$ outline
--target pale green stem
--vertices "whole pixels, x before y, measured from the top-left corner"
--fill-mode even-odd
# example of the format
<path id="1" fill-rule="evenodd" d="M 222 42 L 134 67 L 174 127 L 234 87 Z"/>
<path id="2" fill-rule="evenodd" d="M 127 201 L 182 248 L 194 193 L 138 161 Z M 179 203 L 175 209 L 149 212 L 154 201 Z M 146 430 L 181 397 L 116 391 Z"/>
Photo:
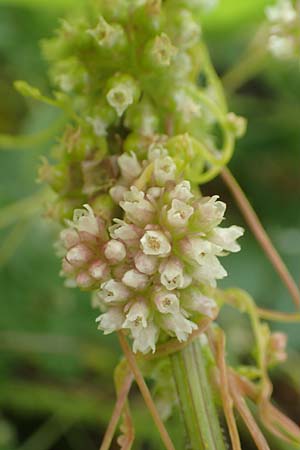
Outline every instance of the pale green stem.
<path id="1" fill-rule="evenodd" d="M 213 395 L 208 373 L 207 360 L 201 340 L 201 337 L 198 337 L 181 351 L 171 355 L 170 358 L 181 411 L 186 429 L 187 439 L 187 448 L 195 450 L 226 450 L 226 446 L 219 421 L 215 401 Z"/>

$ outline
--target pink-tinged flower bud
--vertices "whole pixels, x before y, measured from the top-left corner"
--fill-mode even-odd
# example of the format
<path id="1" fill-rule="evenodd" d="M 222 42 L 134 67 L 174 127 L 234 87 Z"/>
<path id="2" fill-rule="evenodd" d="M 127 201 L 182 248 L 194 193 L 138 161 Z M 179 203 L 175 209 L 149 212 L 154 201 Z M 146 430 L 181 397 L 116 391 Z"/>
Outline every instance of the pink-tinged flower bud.
<path id="1" fill-rule="evenodd" d="M 172 202 L 172 206 L 167 212 L 167 218 L 168 222 L 172 227 L 177 228 L 185 227 L 188 223 L 190 217 L 193 215 L 194 209 L 193 207 L 180 200 L 176 199 L 175 198 Z"/>
<path id="2" fill-rule="evenodd" d="M 144 274 L 141 273 L 136 270 L 133 269 L 128 271 L 123 275 L 122 281 L 125 285 L 129 287 L 137 290 L 141 290 L 145 289 L 148 283 L 148 277 Z"/>
<path id="3" fill-rule="evenodd" d="M 119 204 L 124 198 L 124 193 L 128 191 L 128 190 L 125 186 L 117 185 L 110 189 L 109 193 L 115 203 Z"/>
<path id="4" fill-rule="evenodd" d="M 62 262 L 62 275 L 70 275 L 74 274 L 74 269 L 76 270 L 72 264 L 71 264 L 64 258 Z"/>
<path id="5" fill-rule="evenodd" d="M 133 222 L 134 224 L 142 226 L 152 222 L 153 218 L 154 218 L 155 210 L 153 206 L 149 201 L 145 199 L 145 193 L 138 190 L 135 186 L 131 186 L 130 191 L 127 191 L 124 195 L 124 200 L 120 202 L 120 206 L 125 212 L 129 220 Z"/>
<path id="6" fill-rule="evenodd" d="M 81 272 L 77 275 L 76 280 L 76 282 L 79 287 L 85 289 L 89 288 L 90 287 L 94 284 L 94 280 L 93 279 L 89 274 L 88 272 Z"/>
<path id="7" fill-rule="evenodd" d="M 152 187 L 147 190 L 147 198 L 154 200 L 159 199 L 163 191 L 163 188 L 157 187 Z"/>
<path id="8" fill-rule="evenodd" d="M 69 249 L 79 243 L 79 237 L 78 233 L 75 229 L 69 228 L 65 228 L 67 229 L 63 229 L 60 234 L 60 239 L 66 249 Z"/>
<path id="9" fill-rule="evenodd" d="M 122 325 L 125 319 L 125 317 L 123 313 L 122 308 L 116 307 L 110 307 L 106 313 L 100 315 L 95 321 L 99 323 L 98 328 L 98 329 L 103 330 L 104 334 L 108 334 L 113 332 L 122 328 Z"/>
<path id="10" fill-rule="evenodd" d="M 112 279 L 103 283 L 102 282 L 101 288 L 98 295 L 101 300 L 108 304 L 118 303 L 122 303 L 126 301 L 128 298 L 130 293 L 126 286 L 122 283 L 116 281 Z"/>
<path id="11" fill-rule="evenodd" d="M 118 219 L 114 219 L 115 224 L 110 227 L 109 230 L 110 234 L 113 239 L 119 239 L 127 244 L 131 247 L 138 243 L 140 238 L 141 232 L 138 227 L 132 224 L 129 224 L 122 220 Z"/>
<path id="12" fill-rule="evenodd" d="M 158 260 L 156 256 L 145 255 L 144 253 L 140 252 L 134 257 L 135 266 L 139 272 L 149 275 L 151 275 L 155 273 L 157 269 L 158 264 Z"/>
<path id="13" fill-rule="evenodd" d="M 160 313 L 165 314 L 169 313 L 171 314 L 175 314 L 179 313 L 179 307 L 180 305 L 178 296 L 176 294 L 168 292 L 167 290 L 161 289 L 154 295 L 154 301 L 157 308 Z"/>
<path id="14" fill-rule="evenodd" d="M 109 269 L 107 265 L 103 262 L 99 260 L 100 261 L 97 261 L 93 262 L 89 268 L 89 272 L 92 277 L 96 280 L 102 280 L 102 279 L 107 277 L 109 273 Z"/>
<path id="15" fill-rule="evenodd" d="M 171 258 L 162 263 L 159 268 L 160 275 L 160 280 L 162 284 L 167 290 L 180 289 L 184 287 L 185 282 L 182 263 L 176 258 Z"/>
<path id="16" fill-rule="evenodd" d="M 131 181 L 138 177 L 142 171 L 142 167 L 138 161 L 135 153 L 131 152 L 132 153 L 123 153 L 118 159 L 118 164 L 120 168 L 122 177 L 127 181 Z"/>
<path id="17" fill-rule="evenodd" d="M 70 249 L 67 253 L 66 258 L 69 263 L 76 267 L 80 267 L 89 262 L 93 257 L 93 252 L 87 247 L 83 244 L 78 244 Z"/>
<path id="18" fill-rule="evenodd" d="M 271 364 L 275 362 L 280 362 L 278 363 L 284 362 L 287 358 L 286 348 L 287 342 L 287 336 L 285 333 L 279 332 L 275 332 L 273 333 L 272 333 L 269 339 L 268 349 L 269 351 L 269 360 Z"/>
<path id="19" fill-rule="evenodd" d="M 115 264 L 122 261 L 126 256 L 126 249 L 125 245 L 121 242 L 117 240 L 111 240 L 105 245 L 104 249 L 104 253 L 106 258 L 113 264 Z"/>

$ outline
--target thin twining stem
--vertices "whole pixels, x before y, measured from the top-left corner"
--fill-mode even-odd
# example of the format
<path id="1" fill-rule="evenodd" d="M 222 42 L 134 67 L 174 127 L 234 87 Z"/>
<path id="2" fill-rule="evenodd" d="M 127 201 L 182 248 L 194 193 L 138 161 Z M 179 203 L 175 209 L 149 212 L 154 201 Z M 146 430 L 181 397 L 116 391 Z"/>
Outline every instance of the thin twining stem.
<path id="1" fill-rule="evenodd" d="M 269 237 L 263 227 L 257 215 L 237 181 L 228 169 L 224 168 L 221 173 L 221 176 L 231 192 L 237 203 L 249 227 L 277 272 L 283 282 L 286 286 L 295 304 L 299 308 L 300 306 L 300 292 L 295 282 L 277 251 L 274 247 Z"/>
<path id="2" fill-rule="evenodd" d="M 248 429 L 258 449 L 259 450 L 271 450 L 265 438 L 259 428 L 243 397 L 242 397 L 236 384 L 234 378 L 229 375 L 230 384 L 229 382 L 230 392 L 234 402 L 234 404 L 239 413 Z"/>
<path id="3" fill-rule="evenodd" d="M 132 352 L 129 346 L 123 331 L 119 331 L 118 334 L 120 344 L 128 363 L 148 409 L 151 414 L 157 428 L 160 434 L 162 440 L 167 450 L 176 450 L 165 427 L 159 415 L 156 407 L 146 384 L 138 366 L 135 357 Z"/>
<path id="4" fill-rule="evenodd" d="M 257 311 L 261 319 L 263 319 L 278 322 L 291 323 L 300 322 L 300 313 L 286 313 L 284 312 L 274 311 L 262 308 L 257 308 Z"/>
<path id="5" fill-rule="evenodd" d="M 225 359 L 225 336 L 222 330 L 218 330 L 218 338 L 216 344 L 216 358 L 218 366 L 220 373 L 220 390 L 224 412 L 233 450 L 241 450 L 241 445 L 240 441 L 239 434 L 236 423 L 233 410 L 233 403 L 232 398 L 230 394 L 228 376 L 226 364 Z"/>
<path id="6" fill-rule="evenodd" d="M 132 385 L 133 377 L 132 373 L 129 373 L 126 377 L 121 387 L 113 413 L 107 428 L 101 445 L 99 450 L 108 450 L 111 444 L 116 428 L 126 402 L 128 394 Z"/>

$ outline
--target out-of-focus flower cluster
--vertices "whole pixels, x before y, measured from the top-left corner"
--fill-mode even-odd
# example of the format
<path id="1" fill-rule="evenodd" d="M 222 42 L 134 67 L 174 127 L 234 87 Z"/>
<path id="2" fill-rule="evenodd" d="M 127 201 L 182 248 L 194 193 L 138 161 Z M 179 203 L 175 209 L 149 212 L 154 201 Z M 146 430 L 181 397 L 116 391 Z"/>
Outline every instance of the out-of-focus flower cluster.
<path id="1" fill-rule="evenodd" d="M 294 3 L 290 0 L 278 0 L 275 4 L 266 8 L 266 14 L 269 24 L 269 31 L 268 48 L 273 55 L 281 59 L 294 58 L 300 58 L 300 3 L 298 0 Z"/>
<path id="2" fill-rule="evenodd" d="M 107 192 L 114 182 L 115 175 L 106 158 L 114 154 L 120 154 L 124 151 L 138 151 L 140 147 L 150 143 L 159 135 L 174 136 L 187 133 L 209 148 L 212 155 L 218 153 L 218 117 L 198 93 L 204 94 L 216 104 L 218 95 L 206 72 L 206 53 L 203 48 L 200 15 L 215 4 L 214 0 L 108 0 L 95 1 L 92 14 L 83 14 L 62 21 L 55 37 L 43 42 L 43 52 L 50 66 L 50 74 L 58 104 L 70 115 L 71 121 L 53 152 L 53 158 L 59 162 L 53 165 L 45 159 L 39 172 L 40 180 L 49 183 L 57 194 L 56 202 L 49 207 L 48 214 L 58 220 L 72 217 L 73 209 L 85 203 L 93 204 L 96 198 L 109 208 Z M 202 86 L 197 82 L 202 78 Z"/>
<path id="3" fill-rule="evenodd" d="M 140 163 L 134 153 L 125 153 L 116 160 L 120 171 L 119 179 L 109 193 L 122 210 L 120 218 L 115 218 L 107 231 L 105 222 L 95 215 L 90 206 L 86 205 L 86 210 L 76 210 L 73 219 L 61 233 L 61 239 L 65 252 L 62 271 L 72 284 L 95 292 L 94 298 L 104 312 L 98 317 L 99 328 L 108 333 L 121 329 L 128 329 L 133 339 L 133 350 L 145 353 L 155 351 L 157 340 L 163 340 L 168 336 L 174 336 L 180 341 L 185 341 L 196 328 L 200 317 L 207 316 L 213 319 L 217 314 L 218 307 L 214 299 L 207 295 L 207 287 L 216 287 L 216 281 L 227 275 L 218 258 L 241 249 L 235 240 L 244 233 L 240 227 L 223 228 L 219 226 L 223 219 L 226 205 L 216 197 L 201 197 L 198 192 L 193 192 L 189 180 L 180 181 L 174 161 L 161 144 L 152 144 L 149 149 L 147 159 Z"/>

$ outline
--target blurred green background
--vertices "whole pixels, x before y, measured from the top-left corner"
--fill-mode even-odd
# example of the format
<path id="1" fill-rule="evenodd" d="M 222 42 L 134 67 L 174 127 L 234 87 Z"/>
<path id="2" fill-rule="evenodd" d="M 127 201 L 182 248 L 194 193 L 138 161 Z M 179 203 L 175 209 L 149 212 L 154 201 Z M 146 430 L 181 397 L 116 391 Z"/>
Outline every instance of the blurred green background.
<path id="1" fill-rule="evenodd" d="M 19 150 L 2 146 L 0 157 L 0 271 L 1 290 L 0 317 L 0 450 L 97 450 L 114 403 L 113 369 L 121 355 L 115 336 L 104 337 L 95 329 L 96 312 L 91 309 L 88 295 L 64 288 L 59 275 L 59 261 L 54 254 L 53 245 L 57 230 L 52 223 L 40 217 L 40 211 L 30 215 L 32 204 L 21 201 L 42 189 L 35 181 L 40 155 L 47 154 L 56 137 L 49 142 Z M 230 166 L 243 187 L 282 256 L 298 282 L 300 271 L 300 84 L 299 63 L 288 62 L 280 63 L 267 57 L 261 65 L 261 70 L 234 93 L 228 93 L 230 108 L 248 119 L 249 125 L 245 138 L 238 142 L 236 152 Z M 71 8 L 80 7 L 80 0 L 0 0 L 0 134 L 28 134 L 48 128 L 55 119 L 56 110 L 23 98 L 14 91 L 12 84 L 15 79 L 23 79 L 48 92 L 47 68 L 40 55 L 39 40 L 51 36 L 61 16 Z M 218 9 L 203 18 L 203 30 L 220 76 L 225 74 L 239 59 L 263 18 L 266 0 L 221 0 Z M 225 264 L 231 276 L 222 284 L 247 289 L 261 306 L 287 311 L 293 311 L 292 302 L 268 261 L 248 231 L 242 242 L 242 252 L 227 258 Z M 300 340 L 299 325 L 275 325 L 273 329 L 282 329 L 289 334 L 289 361 L 272 372 L 275 400 L 282 410 L 300 424 Z M 242 355 L 249 350 L 251 339 L 246 318 L 225 309 L 221 319 L 228 335 L 230 361 L 245 362 Z M 161 449 L 161 443 L 137 390 L 133 389 L 131 396 L 137 433 L 136 449 Z M 218 179 L 203 188 L 208 194 L 217 193 L 228 203 L 228 222 L 245 225 L 223 182 Z M 168 425 L 179 449 L 183 448 L 178 436 L 181 429 L 176 415 Z M 272 450 L 287 450 L 293 447 L 269 438 Z M 254 448 L 250 438 L 243 433 L 243 449 L 250 450 Z M 8 206 L 20 201 L 16 207 Z"/>

